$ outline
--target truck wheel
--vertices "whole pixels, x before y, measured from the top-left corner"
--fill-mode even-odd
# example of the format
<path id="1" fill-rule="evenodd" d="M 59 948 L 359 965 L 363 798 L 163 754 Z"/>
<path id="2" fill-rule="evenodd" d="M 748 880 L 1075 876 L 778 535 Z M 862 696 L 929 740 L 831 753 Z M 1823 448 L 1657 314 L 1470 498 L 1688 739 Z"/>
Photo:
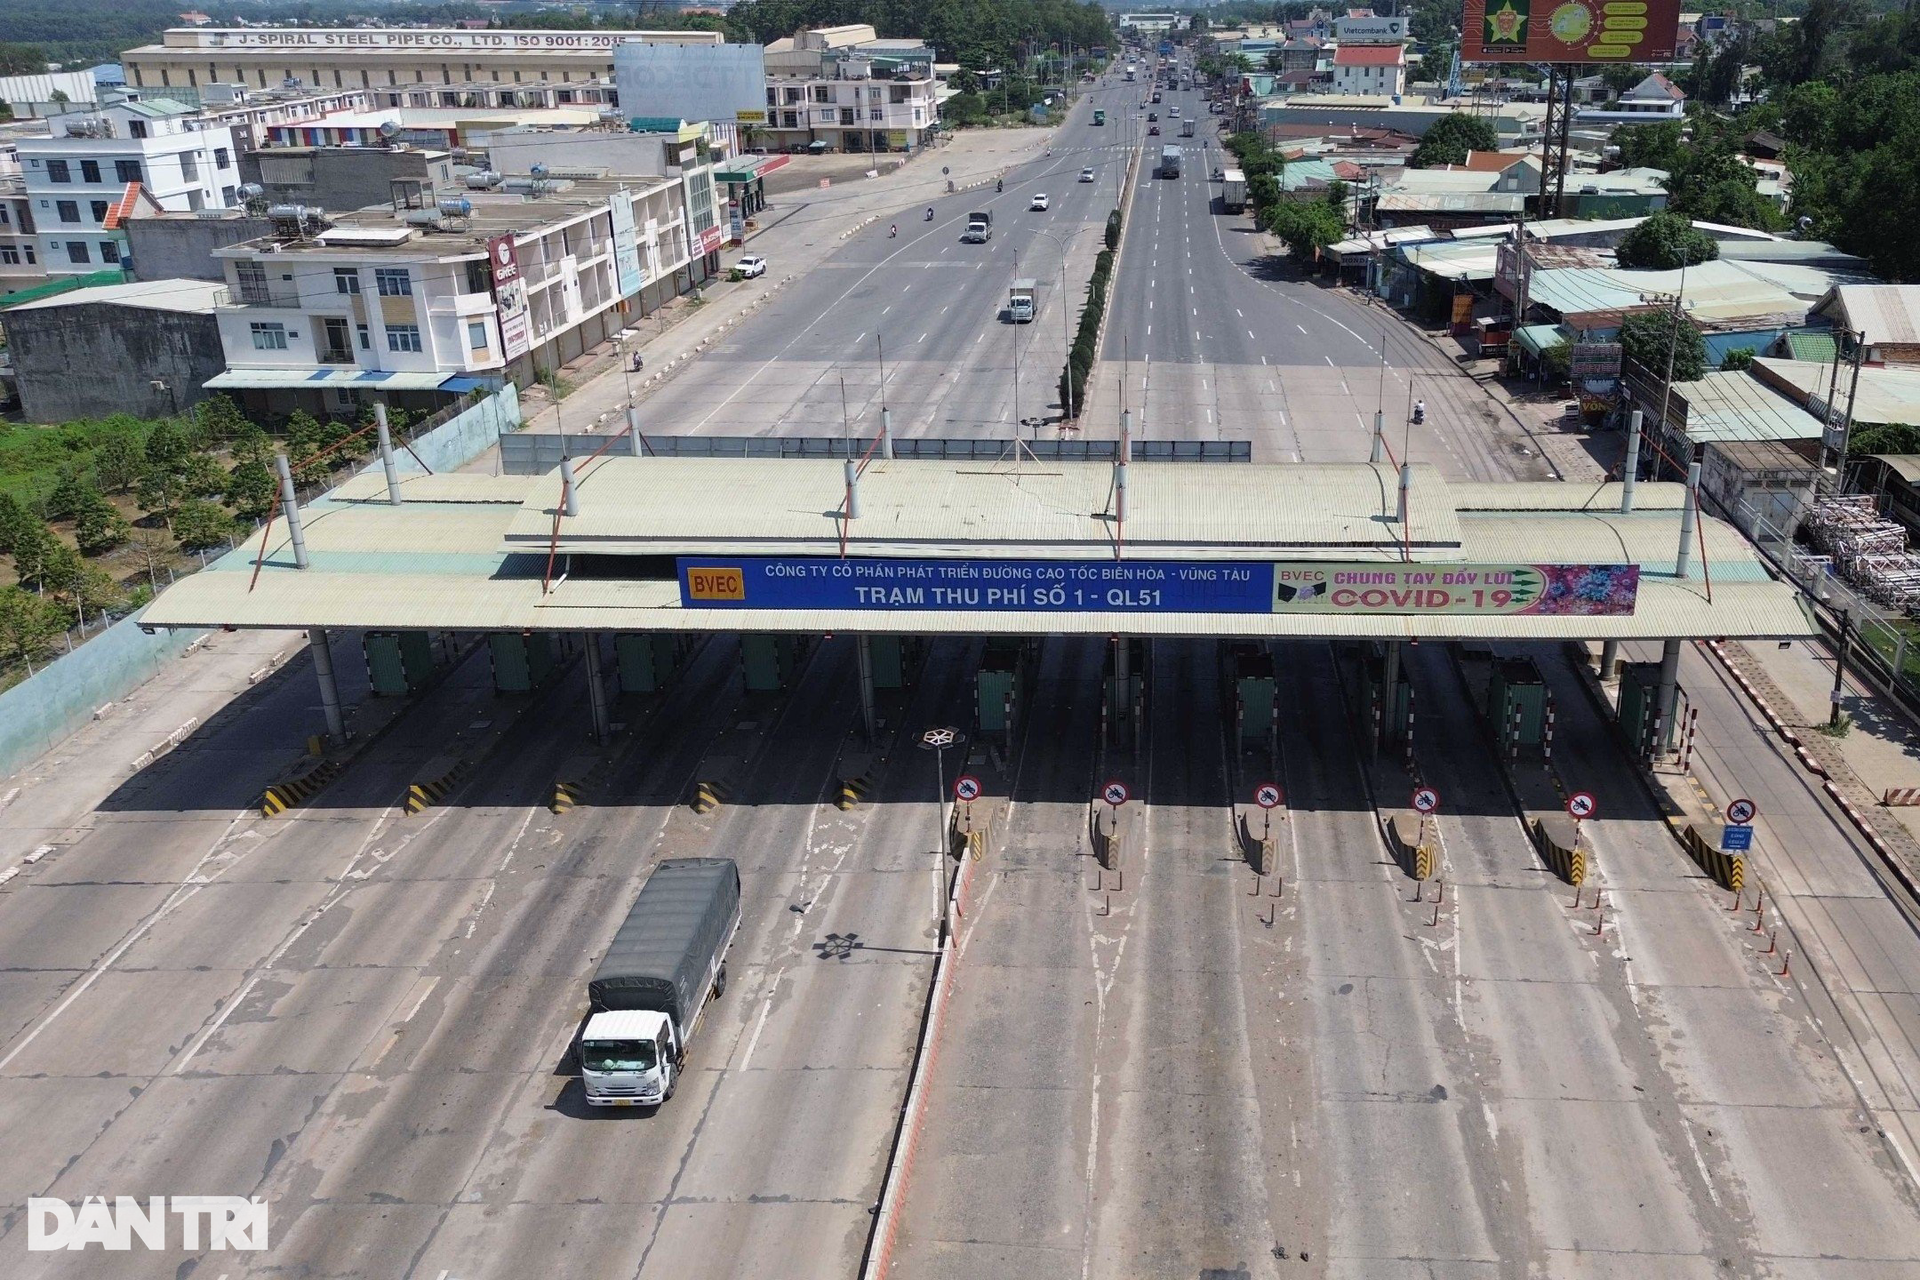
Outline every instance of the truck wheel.
<path id="1" fill-rule="evenodd" d="M 671 1100 L 677 1087 L 678 1077 L 678 1071 L 670 1073 L 662 1095 L 662 1104 Z"/>
<path id="2" fill-rule="evenodd" d="M 717 999 L 724 995 L 727 984 L 727 971 L 724 962 L 716 974 L 713 990 L 713 997 Z"/>

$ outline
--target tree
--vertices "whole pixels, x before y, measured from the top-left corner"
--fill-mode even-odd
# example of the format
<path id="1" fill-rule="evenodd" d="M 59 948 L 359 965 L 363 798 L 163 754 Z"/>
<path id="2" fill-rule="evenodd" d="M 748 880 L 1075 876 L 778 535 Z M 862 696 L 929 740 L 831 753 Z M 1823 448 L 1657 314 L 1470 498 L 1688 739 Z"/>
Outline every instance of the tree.
<path id="1" fill-rule="evenodd" d="M 242 517 L 258 520 L 266 518 L 273 505 L 277 479 L 266 463 L 256 458 L 249 458 L 238 463 L 228 475 L 225 493 L 226 499 Z"/>
<path id="2" fill-rule="evenodd" d="M 0 553 L 11 553 L 21 539 L 31 537 L 34 531 L 41 527 L 41 521 L 22 503 L 10 493 L 0 492 Z"/>
<path id="3" fill-rule="evenodd" d="M 79 549 L 84 555 L 100 555 L 125 543 L 131 535 L 131 526 L 114 505 L 104 497 L 95 492 L 84 508 L 75 515 L 75 539 Z"/>
<path id="4" fill-rule="evenodd" d="M 235 530 L 232 520 L 219 505 L 202 499 L 191 499 L 181 504 L 173 525 L 173 531 L 184 549 L 197 551 L 225 545 Z"/>
<path id="5" fill-rule="evenodd" d="M 1285 54 L 1280 50 L 1276 48 L 1266 54 L 1263 61 L 1265 71 L 1269 74 L 1277 76 L 1285 70 Z"/>
<path id="6" fill-rule="evenodd" d="M 1624 358 L 1638 364 L 1657 380 L 1665 380 L 1671 359 L 1671 379 L 1675 382 L 1689 382 L 1699 379 L 1707 369 L 1704 341 L 1689 320 L 1679 319 L 1676 332 L 1675 313 L 1671 307 L 1628 315 L 1621 326 L 1620 335 Z"/>
<path id="7" fill-rule="evenodd" d="M 1499 140 L 1492 122 L 1483 117 L 1452 113 L 1435 122 L 1422 137 L 1409 162 L 1412 167 L 1421 168 L 1463 163 L 1470 151 L 1498 150 Z"/>
<path id="8" fill-rule="evenodd" d="M 1628 168 L 1651 167 L 1671 173 L 1680 165 L 1683 146 L 1683 127 L 1680 121 L 1665 121 L 1657 123 L 1619 126 L 1613 133 L 1612 140 L 1617 148 L 1620 165 Z"/>
<path id="9" fill-rule="evenodd" d="M 1620 266 L 1631 269 L 1670 270 L 1715 259 L 1719 256 L 1719 243 L 1704 232 L 1697 230 L 1687 218 L 1669 211 L 1661 211 L 1651 215 L 1625 234 L 1616 249 L 1616 259 Z"/>
<path id="10" fill-rule="evenodd" d="M 196 452 L 189 455 L 180 473 L 184 493 L 192 497 L 209 498 L 223 495 L 228 485 L 228 473 L 211 455 L 203 452 Z"/>
<path id="11" fill-rule="evenodd" d="M 44 50 L 35 45 L 15 43 L 0 43 L 0 76 L 40 75 L 46 73 L 48 60 Z"/>
<path id="12" fill-rule="evenodd" d="M 270 468 L 274 450 L 271 440 L 263 430 L 249 422 L 242 431 L 236 435 L 230 445 L 231 456 L 238 462 L 258 461 Z"/>
<path id="13" fill-rule="evenodd" d="M 203 440 L 208 443 L 224 443 L 233 439 L 251 424 L 241 413 L 231 398 L 223 394 L 216 394 L 199 404 L 193 412 Z"/>
<path id="14" fill-rule="evenodd" d="M 37 586 L 42 585 L 57 549 L 65 549 L 48 526 L 36 520 L 17 534 L 10 551 L 16 577 L 22 585 Z"/>
<path id="15" fill-rule="evenodd" d="M 67 620 L 64 612 L 56 603 L 44 599 L 33 592 L 14 586 L 0 588 L 0 664 L 37 661 L 48 654 L 56 641 L 66 630 Z"/>
<path id="16" fill-rule="evenodd" d="M 1750 346 L 1730 349 L 1723 358 L 1720 367 L 1721 371 L 1743 371 L 1751 369 L 1757 352 Z"/>
<path id="17" fill-rule="evenodd" d="M 138 501 L 144 510 L 159 516 L 171 529 L 172 518 L 186 492 L 184 481 L 187 468 L 194 452 L 186 427 L 177 422 L 167 421 L 159 424 L 148 437 L 144 451 L 145 463 L 139 481 Z"/>
<path id="18" fill-rule="evenodd" d="M 90 474 L 76 466 L 70 465 L 61 469 L 53 489 L 49 494 L 43 506 L 45 517 L 51 520 L 63 520 L 76 518 L 79 512 L 100 496 Z"/>
<path id="19" fill-rule="evenodd" d="M 94 468 L 100 484 L 111 492 L 126 493 L 139 478 L 144 461 L 141 442 L 131 433 L 121 432 L 109 436 L 94 453 Z"/>
<path id="20" fill-rule="evenodd" d="M 1285 243 L 1294 258 L 1304 261 L 1312 260 L 1320 249 L 1342 237 L 1345 232 L 1345 220 L 1340 210 L 1326 201 L 1293 202 L 1284 200 L 1272 206 L 1265 220 L 1267 229 Z"/>

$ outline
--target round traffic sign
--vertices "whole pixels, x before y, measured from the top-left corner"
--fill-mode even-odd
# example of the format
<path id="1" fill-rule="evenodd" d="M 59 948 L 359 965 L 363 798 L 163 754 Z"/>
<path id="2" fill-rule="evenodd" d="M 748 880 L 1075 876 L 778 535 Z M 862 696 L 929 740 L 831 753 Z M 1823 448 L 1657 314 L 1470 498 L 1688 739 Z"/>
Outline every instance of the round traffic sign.
<path id="1" fill-rule="evenodd" d="M 1283 793 L 1278 783 L 1270 782 L 1263 782 L 1256 787 L 1254 794 L 1255 804 L 1264 809 L 1273 809 L 1281 803 Z"/>
<path id="2" fill-rule="evenodd" d="M 956 778 L 954 785 L 954 795 L 959 801 L 970 802 L 978 798 L 982 792 L 982 786 L 980 781 L 977 777 L 963 774 Z"/>
<path id="3" fill-rule="evenodd" d="M 950 167 L 946 166 L 942 166 L 942 172 L 943 176 L 950 175 Z"/>
<path id="4" fill-rule="evenodd" d="M 1570 794 L 1566 802 L 1566 810 L 1570 816 L 1576 819 L 1586 819 L 1594 816 L 1597 808 L 1597 802 L 1592 794 L 1583 791 Z"/>
<path id="5" fill-rule="evenodd" d="M 1110 780 L 1102 786 L 1101 798 L 1111 806 L 1117 807 L 1127 802 L 1130 797 L 1130 791 L 1124 783 L 1117 780 Z"/>
<path id="6" fill-rule="evenodd" d="M 1430 787 L 1418 787 L 1412 792 L 1411 802 L 1413 809 L 1422 814 L 1430 814 L 1436 811 L 1439 806 L 1440 800 L 1438 792 Z"/>
<path id="7" fill-rule="evenodd" d="M 1750 799 L 1742 797 L 1731 801 L 1726 807 L 1726 818 L 1732 825 L 1747 825 L 1757 816 L 1757 805 Z"/>

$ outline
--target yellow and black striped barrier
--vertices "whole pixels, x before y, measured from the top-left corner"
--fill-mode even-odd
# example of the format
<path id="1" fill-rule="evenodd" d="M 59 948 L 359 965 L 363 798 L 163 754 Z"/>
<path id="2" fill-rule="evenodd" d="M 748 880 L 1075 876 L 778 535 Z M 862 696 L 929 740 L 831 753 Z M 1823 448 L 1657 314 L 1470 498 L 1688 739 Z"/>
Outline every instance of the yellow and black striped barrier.
<path id="1" fill-rule="evenodd" d="M 565 814 L 573 808 L 584 788 L 579 784 L 562 781 L 556 781 L 553 796 L 549 807 L 554 814 Z"/>
<path id="2" fill-rule="evenodd" d="M 1434 855 L 1431 849 L 1423 845 L 1414 849 L 1412 860 L 1416 879 L 1423 882 L 1433 878 L 1434 870 Z"/>
<path id="3" fill-rule="evenodd" d="M 1584 851 L 1577 848 L 1569 848 L 1558 842 L 1548 830 L 1545 822 L 1537 817 L 1531 824 L 1530 831 L 1534 844 L 1542 859 L 1554 873 L 1567 883 L 1576 887 L 1583 885 L 1588 873 L 1588 860 Z"/>
<path id="4" fill-rule="evenodd" d="M 870 791 L 870 782 L 864 777 L 841 779 L 837 807 L 843 811 L 851 810 L 867 797 Z"/>
<path id="5" fill-rule="evenodd" d="M 338 776 L 343 767 L 339 762 L 327 760 L 296 778 L 266 787 L 260 802 L 262 817 L 274 817 L 306 802 Z"/>
<path id="6" fill-rule="evenodd" d="M 718 782 L 702 780 L 695 783 L 693 800 L 691 806 L 694 813 L 704 815 L 720 807 L 726 799 L 726 789 Z"/>
<path id="7" fill-rule="evenodd" d="M 1744 889 L 1745 861 L 1742 855 L 1721 850 L 1709 842 L 1696 827 L 1689 825 L 1683 835 L 1683 843 L 1693 860 L 1722 888 L 1737 891 Z"/>
<path id="8" fill-rule="evenodd" d="M 455 787 L 467 771 L 469 762 L 462 760 L 444 773 L 432 778 L 413 783 L 409 787 L 405 803 L 405 810 L 408 815 L 414 815 L 439 804 Z"/>

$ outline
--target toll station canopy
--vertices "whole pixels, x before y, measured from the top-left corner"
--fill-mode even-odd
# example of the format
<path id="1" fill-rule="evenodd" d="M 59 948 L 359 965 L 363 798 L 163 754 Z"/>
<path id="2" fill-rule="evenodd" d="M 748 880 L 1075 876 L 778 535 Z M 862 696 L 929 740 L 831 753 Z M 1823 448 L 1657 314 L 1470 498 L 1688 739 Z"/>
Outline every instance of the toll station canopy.
<path id="1" fill-rule="evenodd" d="M 149 626 L 559 631 L 698 631 L 1537 639 L 1761 638 L 1812 634 L 1793 587 L 1777 579 L 1737 529 L 1703 514 L 1680 565 L 1683 485 L 1641 483 L 1626 514 L 1619 483 L 1451 483 L 1430 467 L 1411 466 L 1403 496 L 1400 473 L 1387 464 L 1130 465 L 1125 473 L 1099 462 L 873 460 L 850 489 L 839 461 L 605 456 L 575 463 L 574 514 L 563 513 L 563 476 L 408 475 L 393 506 L 378 465 L 301 510 L 309 567 L 297 568 L 285 522 L 155 599 L 141 619 Z"/>

